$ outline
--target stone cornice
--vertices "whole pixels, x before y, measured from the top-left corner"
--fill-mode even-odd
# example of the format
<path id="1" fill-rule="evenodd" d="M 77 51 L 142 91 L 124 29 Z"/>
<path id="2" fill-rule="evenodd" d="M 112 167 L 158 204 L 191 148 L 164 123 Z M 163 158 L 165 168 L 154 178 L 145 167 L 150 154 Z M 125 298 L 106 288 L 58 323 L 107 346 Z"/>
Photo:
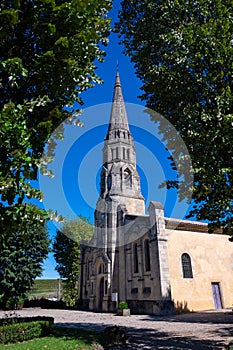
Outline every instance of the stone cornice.
<path id="1" fill-rule="evenodd" d="M 200 232 L 209 233 L 209 231 L 208 224 L 206 223 L 195 221 L 184 220 L 171 218 L 165 218 L 165 225 L 166 229 L 172 229 L 186 231 L 193 231 Z M 212 233 L 218 234 L 222 234 L 223 232 L 224 231 L 220 228 L 216 228 Z"/>

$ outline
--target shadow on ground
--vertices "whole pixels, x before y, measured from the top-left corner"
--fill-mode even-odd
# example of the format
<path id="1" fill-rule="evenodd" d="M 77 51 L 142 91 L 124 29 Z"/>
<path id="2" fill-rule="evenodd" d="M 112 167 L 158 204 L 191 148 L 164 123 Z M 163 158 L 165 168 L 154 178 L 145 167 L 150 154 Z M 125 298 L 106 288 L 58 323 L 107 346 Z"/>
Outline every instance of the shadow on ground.
<path id="1" fill-rule="evenodd" d="M 112 347 L 112 349 L 142 349 L 153 350 L 157 349 L 164 350 L 177 350 L 181 349 L 192 350 L 223 350 L 225 345 L 224 341 L 218 342 L 209 340 L 201 339 L 196 339 L 193 337 L 172 336 L 170 334 L 163 332 L 158 332 L 154 330 L 133 329 L 129 329 L 128 332 L 129 340 L 129 344 L 124 347 Z"/>
<path id="2" fill-rule="evenodd" d="M 233 314 L 229 312 L 224 313 L 222 312 L 191 312 L 191 313 L 169 316 L 171 315 L 165 316 L 145 315 L 145 317 L 140 319 L 144 321 L 161 322 L 159 321 L 173 322 L 201 323 L 220 324 L 233 324 Z"/>
<path id="3" fill-rule="evenodd" d="M 232 333 L 232 327 L 220 327 L 217 332 L 219 336 L 224 339 L 221 341 L 203 339 L 199 339 L 191 336 L 190 337 L 184 336 L 172 336 L 171 333 L 161 332 L 157 331 L 153 329 L 143 328 L 138 329 L 130 327 L 126 327 L 127 337 L 128 341 L 127 344 L 115 345 L 106 348 L 106 349 L 117 350 L 131 350 L 135 349 L 156 350 L 156 349 L 163 350 L 177 350 L 181 349 L 192 350 L 223 350 L 229 342 L 227 344 L 225 339 Z M 99 324 L 73 323 L 69 323 L 65 324 L 55 324 L 58 326 L 65 326 L 84 329 L 90 329 L 101 332 L 105 327 Z M 216 331 L 212 336 L 216 335 Z"/>

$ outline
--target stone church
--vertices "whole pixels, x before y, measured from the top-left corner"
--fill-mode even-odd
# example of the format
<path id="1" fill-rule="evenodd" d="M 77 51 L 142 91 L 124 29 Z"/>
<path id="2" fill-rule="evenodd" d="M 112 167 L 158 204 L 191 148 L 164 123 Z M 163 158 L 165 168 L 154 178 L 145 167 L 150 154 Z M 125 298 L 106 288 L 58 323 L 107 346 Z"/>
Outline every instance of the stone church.
<path id="1" fill-rule="evenodd" d="M 117 72 L 115 83 L 112 106 L 109 124 L 103 150 L 103 158 L 100 182 L 100 192 L 95 211 L 95 230 L 91 242 L 82 242 L 81 247 L 79 297 L 82 301 L 85 308 L 96 311 L 115 312 L 119 301 L 127 301 L 132 313 L 159 314 L 171 313 L 175 311 L 218 309 L 232 307 L 233 301 L 233 243 L 229 242 L 228 237 L 222 234 L 220 229 L 209 235 L 207 224 L 194 221 L 180 220 L 165 217 L 163 205 L 157 202 L 150 202 L 147 215 L 145 211 L 145 202 L 141 192 L 139 176 L 136 169 L 136 154 L 132 135 L 129 128 L 119 75 Z"/>

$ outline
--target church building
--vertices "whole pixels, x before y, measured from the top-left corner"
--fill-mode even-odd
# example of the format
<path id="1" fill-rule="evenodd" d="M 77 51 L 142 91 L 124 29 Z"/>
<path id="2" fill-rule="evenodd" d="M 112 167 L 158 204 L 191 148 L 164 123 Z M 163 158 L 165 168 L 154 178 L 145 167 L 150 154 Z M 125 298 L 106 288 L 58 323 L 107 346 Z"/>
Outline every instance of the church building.
<path id="1" fill-rule="evenodd" d="M 115 83 L 110 120 L 104 145 L 99 198 L 96 205 L 95 216 L 95 230 L 91 242 L 82 242 L 81 247 L 79 297 L 82 301 L 85 308 L 95 311 L 115 312 L 119 301 L 126 301 L 132 313 L 159 314 L 165 314 L 177 311 L 218 309 L 232 307 L 233 301 L 233 245 L 219 229 L 209 235 L 207 224 L 200 222 L 168 218 L 164 216 L 164 209 L 161 203 L 155 202 L 150 202 L 147 215 L 145 208 L 145 202 L 141 192 L 140 180 L 136 167 L 136 154 L 133 138 L 129 128 L 119 75 L 117 71 Z"/>

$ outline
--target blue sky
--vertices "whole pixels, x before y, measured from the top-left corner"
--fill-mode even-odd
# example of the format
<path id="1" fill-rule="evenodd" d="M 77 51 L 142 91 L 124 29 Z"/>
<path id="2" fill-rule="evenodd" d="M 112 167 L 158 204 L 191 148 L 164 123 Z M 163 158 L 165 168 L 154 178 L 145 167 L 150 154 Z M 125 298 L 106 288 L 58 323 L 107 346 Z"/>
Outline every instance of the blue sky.
<path id="1" fill-rule="evenodd" d="M 117 62 L 118 64 L 121 77 L 121 81 L 124 91 L 124 97 L 125 101 L 142 105 L 142 102 L 137 98 L 141 93 L 140 87 L 141 85 L 140 80 L 135 76 L 133 65 L 130 61 L 129 57 L 127 57 L 122 53 L 123 47 L 119 45 L 119 39 L 117 35 L 112 32 L 109 37 L 109 45 L 105 48 L 106 54 L 105 63 L 97 63 L 97 68 L 96 72 L 104 81 L 102 85 L 97 85 L 93 88 L 83 93 L 82 97 L 84 104 L 81 108 L 85 109 L 92 106 L 104 103 L 109 103 L 112 98 L 114 81 L 115 77 Z M 57 278 L 59 277 L 55 269 L 56 263 L 51 253 L 49 254 L 49 258 L 45 261 L 43 274 L 41 278 Z M 113 7 L 109 15 L 112 20 L 112 25 L 117 19 L 117 15 L 120 8 L 120 0 L 113 0 Z M 83 214 L 92 219 L 92 211 L 85 211 L 81 208 L 77 210 L 77 214 Z M 54 236 L 56 228 L 52 223 L 49 223 L 49 231 L 52 238 Z M 101 153 L 100 158 L 101 160 Z"/>
<path id="2" fill-rule="evenodd" d="M 140 89 L 141 83 L 134 73 L 134 69 L 130 59 L 122 54 L 123 47 L 118 44 L 119 40 L 117 34 L 111 33 L 106 51 L 107 55 L 104 63 L 98 65 L 96 73 L 104 80 L 104 84 L 98 85 L 84 93 L 82 97 L 84 103 L 82 107 L 83 112 L 80 117 L 84 124 L 83 128 L 71 126 L 65 126 L 65 139 L 57 145 L 55 160 L 50 167 L 55 174 L 53 180 L 41 175 L 39 181 L 41 190 L 46 194 L 43 204 L 46 209 L 52 209 L 69 219 L 73 219 L 80 214 L 90 218 L 93 222 L 93 214 L 98 197 L 99 177 L 101 166 L 103 141 L 107 131 L 117 63 L 119 67 L 120 76 L 131 132 L 134 138 L 137 155 L 138 170 L 141 180 L 142 192 L 148 205 L 150 200 L 161 201 L 165 207 L 165 216 L 184 218 L 188 206 L 184 203 L 178 203 L 176 191 L 172 190 L 168 192 L 164 189 L 159 190 L 158 185 L 167 178 L 175 178 L 175 174 L 171 169 L 166 150 L 161 138 L 158 134 L 156 125 L 150 121 L 149 115 L 144 112 L 145 108 L 138 96 L 142 93 Z M 51 253 L 44 264 L 44 270 L 42 278 L 58 278 L 55 268 L 56 263 Z M 113 8 L 109 15 L 113 20 L 113 22 L 117 20 L 117 13 L 120 7 L 120 0 L 115 0 L 113 4 Z M 49 223 L 49 231 L 52 239 L 58 226 Z"/>

